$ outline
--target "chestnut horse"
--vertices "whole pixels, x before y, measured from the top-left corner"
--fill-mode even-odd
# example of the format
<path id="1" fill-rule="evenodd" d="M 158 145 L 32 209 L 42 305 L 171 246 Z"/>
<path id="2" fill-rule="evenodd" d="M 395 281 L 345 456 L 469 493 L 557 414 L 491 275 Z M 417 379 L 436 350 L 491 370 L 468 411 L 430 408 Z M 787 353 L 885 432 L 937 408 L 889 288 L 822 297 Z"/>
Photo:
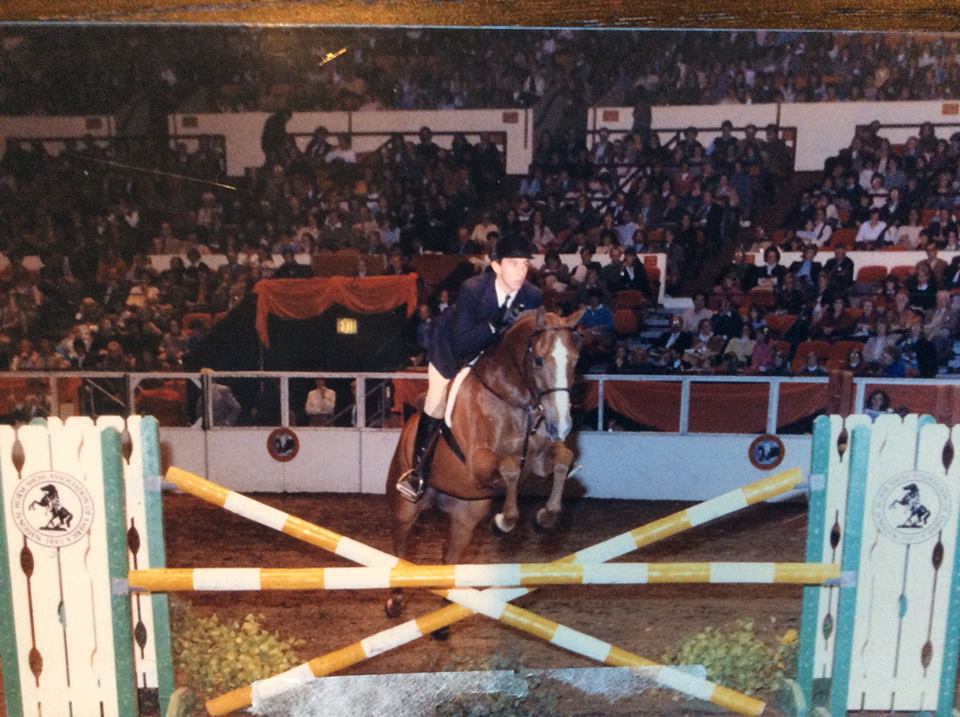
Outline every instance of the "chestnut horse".
<path id="1" fill-rule="evenodd" d="M 442 435 L 434 452 L 429 483 L 422 497 L 413 504 L 396 493 L 396 480 L 410 467 L 418 417 L 405 424 L 391 463 L 387 481 L 387 496 L 392 513 L 395 554 L 401 558 L 406 557 L 410 532 L 421 512 L 434 505 L 451 517 L 444 559 L 445 564 L 457 564 L 477 525 L 489 512 L 495 495 L 505 490 L 503 509 L 494 518 L 495 528 L 504 533 L 514 529 L 519 517 L 517 498 L 519 481 L 524 475 L 553 476 L 553 485 L 545 507 L 536 512 L 536 528 L 551 529 L 560 515 L 562 491 L 574 456 L 564 442 L 572 426 L 570 392 L 580 348 L 574 328 L 583 314 L 583 309 L 565 318 L 541 309 L 524 312 L 506 332 L 500 341 L 480 356 L 462 382 L 450 418 L 450 432 L 462 455 L 458 455 Z M 396 618 L 403 610 L 401 590 L 395 589 L 387 605 L 387 614 Z"/>

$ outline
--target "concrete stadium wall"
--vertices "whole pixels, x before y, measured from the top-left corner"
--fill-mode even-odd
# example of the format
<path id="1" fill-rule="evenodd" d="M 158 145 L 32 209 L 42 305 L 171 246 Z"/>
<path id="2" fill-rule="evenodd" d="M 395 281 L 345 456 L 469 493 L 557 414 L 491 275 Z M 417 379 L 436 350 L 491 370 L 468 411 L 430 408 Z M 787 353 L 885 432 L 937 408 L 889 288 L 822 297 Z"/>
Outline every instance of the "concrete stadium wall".
<path id="1" fill-rule="evenodd" d="M 753 123 L 761 130 L 768 123 L 778 123 L 784 127 L 797 127 L 796 150 L 796 169 L 800 171 L 817 171 L 822 169 L 826 159 L 849 145 L 856 125 L 878 120 L 885 125 L 905 124 L 910 127 L 884 129 L 881 134 L 894 143 L 901 143 L 911 135 L 916 135 L 921 122 L 945 123 L 951 126 L 938 129 L 938 136 L 945 137 L 960 129 L 960 103 L 951 101 L 798 103 L 789 104 L 678 106 L 654 107 L 652 111 L 652 129 L 675 129 L 687 127 L 717 127 L 727 118 L 738 128 Z M 602 127 L 622 131 L 631 129 L 633 121 L 633 112 L 631 107 L 595 107 L 588 110 L 588 129 L 597 130 Z M 706 147 L 719 132 L 699 132 L 698 139 Z M 660 139 L 667 140 L 672 133 L 663 133 Z"/>
<path id="2" fill-rule="evenodd" d="M 533 124 L 531 111 L 520 109 L 493 110 L 344 112 L 295 112 L 286 126 L 289 133 L 311 133 L 319 126 L 325 126 L 332 135 L 341 132 L 374 132 L 378 136 L 359 136 L 354 139 L 353 149 L 359 153 L 375 150 L 394 132 L 416 134 L 422 126 L 428 126 L 435 132 L 465 132 L 475 143 L 476 133 L 485 131 L 506 133 L 506 169 L 508 174 L 525 174 L 533 157 Z M 270 114 L 263 112 L 175 114 L 168 117 L 170 134 L 223 134 L 226 139 L 227 168 L 229 176 L 242 176 L 247 168 L 261 166 L 265 160 L 259 144 L 264 122 Z M 440 146 L 450 147 L 451 136 L 438 136 L 433 140 Z M 301 149 L 308 142 L 305 138 L 300 141 Z"/>

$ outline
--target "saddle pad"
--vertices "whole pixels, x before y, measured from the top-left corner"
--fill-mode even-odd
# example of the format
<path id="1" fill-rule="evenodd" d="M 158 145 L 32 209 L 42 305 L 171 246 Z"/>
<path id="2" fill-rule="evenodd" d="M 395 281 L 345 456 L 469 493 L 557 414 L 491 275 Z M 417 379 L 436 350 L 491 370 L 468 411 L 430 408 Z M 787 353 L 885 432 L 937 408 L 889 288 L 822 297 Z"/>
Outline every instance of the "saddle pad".
<path id="1" fill-rule="evenodd" d="M 448 389 L 448 393 L 445 406 L 444 419 L 447 426 L 452 428 L 452 418 L 453 410 L 458 392 L 463 381 L 471 369 L 472 362 L 460 370 L 452 380 Z"/>

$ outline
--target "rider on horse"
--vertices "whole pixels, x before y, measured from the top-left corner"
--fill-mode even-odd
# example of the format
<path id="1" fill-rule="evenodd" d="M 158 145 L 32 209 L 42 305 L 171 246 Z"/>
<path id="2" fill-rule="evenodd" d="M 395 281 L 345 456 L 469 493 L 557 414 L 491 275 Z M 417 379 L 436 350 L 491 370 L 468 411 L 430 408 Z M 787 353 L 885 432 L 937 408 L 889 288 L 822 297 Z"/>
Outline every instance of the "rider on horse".
<path id="1" fill-rule="evenodd" d="M 416 432 L 412 468 L 401 476 L 396 485 L 398 493 L 414 503 L 422 495 L 429 476 L 429 464 L 443 423 L 449 382 L 462 367 L 470 363 L 484 350 L 494 343 L 523 310 L 539 308 L 543 303 L 543 293 L 526 279 L 533 248 L 527 240 L 518 236 L 504 235 L 495 245 L 490 269 L 464 282 L 454 307 L 441 314 L 435 324 L 429 349 L 428 389 Z"/>

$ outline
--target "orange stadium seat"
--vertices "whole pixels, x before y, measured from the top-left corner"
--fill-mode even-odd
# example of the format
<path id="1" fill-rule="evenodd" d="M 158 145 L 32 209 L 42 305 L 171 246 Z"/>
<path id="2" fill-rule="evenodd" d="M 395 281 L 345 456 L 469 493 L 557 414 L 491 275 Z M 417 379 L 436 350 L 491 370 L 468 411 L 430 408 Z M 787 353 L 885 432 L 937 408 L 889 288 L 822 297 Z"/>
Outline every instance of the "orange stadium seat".
<path id="1" fill-rule="evenodd" d="M 635 290 L 623 290 L 617 293 L 612 303 L 613 310 L 624 309 L 634 309 L 642 307 L 646 304 L 646 299 L 642 292 Z"/>
<path id="2" fill-rule="evenodd" d="M 830 344 L 828 358 L 844 362 L 850 350 L 855 348 L 863 350 L 863 342 L 848 340 L 841 340 Z"/>
<path id="3" fill-rule="evenodd" d="M 767 325 L 775 337 L 783 336 L 797 320 L 796 314 L 782 314 L 770 313 L 765 318 Z"/>
<path id="4" fill-rule="evenodd" d="M 639 323 L 636 314 L 632 309 L 626 308 L 619 308 L 614 313 L 614 328 L 617 334 L 622 337 L 626 337 L 635 335 L 639 329 Z"/>
<path id="5" fill-rule="evenodd" d="M 865 265 L 858 270 L 855 280 L 859 283 L 876 283 L 881 284 L 885 279 L 887 275 L 887 268 L 881 265 Z"/>
<path id="6" fill-rule="evenodd" d="M 910 265 L 902 265 L 891 268 L 890 274 L 897 277 L 902 284 L 904 280 L 914 272 L 914 267 Z"/>
<path id="7" fill-rule="evenodd" d="M 849 248 L 853 246 L 857 232 L 857 228 L 840 228 L 833 232 L 829 245 L 831 246 L 835 246 L 839 244 L 844 244 Z"/>

